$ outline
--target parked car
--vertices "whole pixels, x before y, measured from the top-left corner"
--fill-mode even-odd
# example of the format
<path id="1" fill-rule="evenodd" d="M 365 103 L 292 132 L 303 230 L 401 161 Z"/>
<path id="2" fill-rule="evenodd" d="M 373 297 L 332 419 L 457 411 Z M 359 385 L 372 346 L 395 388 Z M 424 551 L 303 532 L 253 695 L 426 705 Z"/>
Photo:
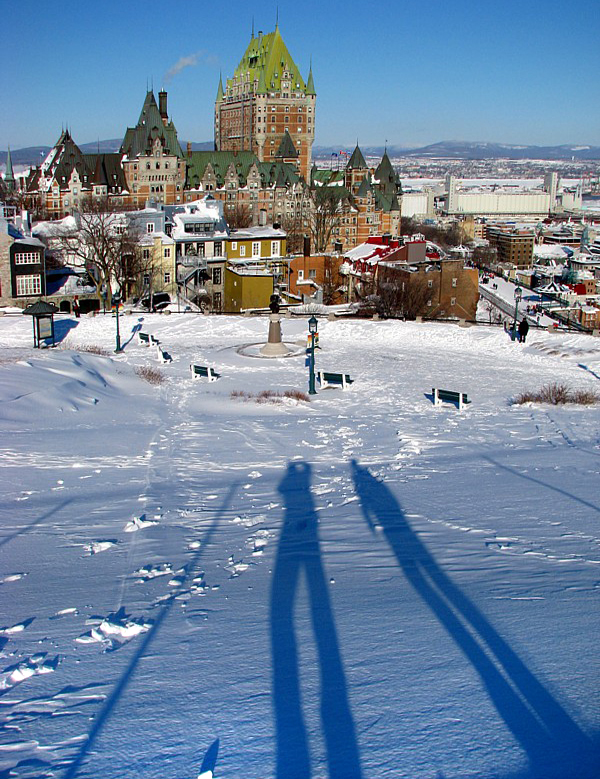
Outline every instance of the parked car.
<path id="1" fill-rule="evenodd" d="M 169 294 L 164 292 L 159 292 L 146 297 L 142 298 L 140 302 L 142 307 L 150 311 L 160 311 L 167 307 L 171 302 Z"/>

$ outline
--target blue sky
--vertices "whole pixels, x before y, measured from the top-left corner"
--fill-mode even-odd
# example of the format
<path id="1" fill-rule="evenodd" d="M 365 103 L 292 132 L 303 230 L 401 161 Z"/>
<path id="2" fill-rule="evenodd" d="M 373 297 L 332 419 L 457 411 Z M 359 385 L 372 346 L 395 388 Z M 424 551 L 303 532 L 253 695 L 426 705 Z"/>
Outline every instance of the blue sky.
<path id="1" fill-rule="evenodd" d="M 474 140 L 546 145 L 568 143 L 600 145 L 598 3 L 587 0 L 571 5 L 548 0 L 479 1 L 381 2 L 373 6 L 354 0 L 342 4 L 328 0 L 282 1 L 257 5 L 254 14 L 255 31 L 273 31 L 278 9 L 280 30 L 293 57 L 306 77 L 311 58 L 317 93 L 317 145 L 378 145 L 382 144 L 416 146 L 442 140 Z M 20 0 L 10 18 L 4 12 L 2 87 L 4 112 L 0 124 L 0 149 L 53 144 L 66 124 L 78 143 L 119 137 L 137 121 L 148 81 L 157 91 L 164 85 L 169 93 L 169 111 L 182 141 L 210 141 L 213 136 L 213 109 L 220 71 L 230 76 L 249 42 L 252 25 L 252 5 L 245 2 L 209 3 L 192 0 L 106 0 L 100 4 L 69 0 L 56 4 L 41 0 Z M 169 78 L 176 64 L 190 63 Z"/>

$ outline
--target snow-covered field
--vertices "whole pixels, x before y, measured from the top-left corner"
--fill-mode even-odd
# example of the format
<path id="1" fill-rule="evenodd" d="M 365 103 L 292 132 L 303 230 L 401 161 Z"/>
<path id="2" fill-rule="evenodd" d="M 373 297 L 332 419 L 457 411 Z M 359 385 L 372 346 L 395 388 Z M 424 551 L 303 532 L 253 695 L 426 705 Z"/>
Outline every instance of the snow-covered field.
<path id="1" fill-rule="evenodd" d="M 29 317 L 0 317 L 0 396 L 2 516 L 0 531 L 0 715 L 2 722 L 0 777 L 91 777 L 105 779 L 195 779 L 202 768 L 223 779 L 472 779 L 592 779 L 600 775 L 600 498 L 600 407 L 510 406 L 511 396 L 555 380 L 594 390 L 600 387 L 600 339 L 532 332 L 526 345 L 514 344 L 497 328 L 367 321 L 321 321 L 317 367 L 352 374 L 351 388 L 322 390 L 309 402 L 262 403 L 232 396 L 232 391 L 307 390 L 304 360 L 305 320 L 283 320 L 284 337 L 299 355 L 279 360 L 245 356 L 237 349 L 265 339 L 267 321 L 259 318 L 148 315 L 121 318 L 125 351 L 114 356 L 114 318 L 59 319 L 60 347 L 34 352 Z M 431 387 L 463 390 L 473 402 L 465 409 L 431 404 Z M 174 361 L 163 366 L 131 333 L 139 326 L 159 339 Z M 212 366 L 222 375 L 217 382 L 190 379 L 189 362 Z M 162 385 L 149 384 L 135 371 L 147 365 L 164 374 Z M 83 350 L 105 348 L 106 357 Z"/>

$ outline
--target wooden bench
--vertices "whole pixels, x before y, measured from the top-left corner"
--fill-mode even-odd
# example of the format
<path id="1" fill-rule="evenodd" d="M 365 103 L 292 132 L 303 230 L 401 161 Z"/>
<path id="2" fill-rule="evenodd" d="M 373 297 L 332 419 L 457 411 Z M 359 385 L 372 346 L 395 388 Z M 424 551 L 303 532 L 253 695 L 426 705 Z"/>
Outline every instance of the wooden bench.
<path id="1" fill-rule="evenodd" d="M 471 402 L 465 393 L 433 388 L 432 391 L 434 405 L 438 405 L 444 402 L 449 402 L 457 404 L 460 411 L 464 405 L 472 403 Z"/>
<path id="2" fill-rule="evenodd" d="M 221 374 L 216 373 L 212 367 L 196 365 L 197 364 L 191 364 L 190 367 L 192 374 L 193 379 L 203 378 L 207 378 L 210 382 L 215 381 L 219 378 Z"/>
<path id="3" fill-rule="evenodd" d="M 138 343 L 142 344 L 146 346 L 154 345 L 158 345 L 159 341 L 151 334 L 143 333 L 142 331 L 138 331 L 137 335 L 138 337 Z"/>
<path id="4" fill-rule="evenodd" d="M 158 359 L 163 363 L 173 362 L 171 355 L 167 352 L 162 349 L 158 343 L 156 345 L 157 355 Z"/>
<path id="5" fill-rule="evenodd" d="M 353 383 L 353 381 L 348 374 L 337 373 L 322 371 L 317 371 L 317 379 L 323 389 L 331 385 L 336 386 L 341 386 L 343 390 L 348 386 Z"/>

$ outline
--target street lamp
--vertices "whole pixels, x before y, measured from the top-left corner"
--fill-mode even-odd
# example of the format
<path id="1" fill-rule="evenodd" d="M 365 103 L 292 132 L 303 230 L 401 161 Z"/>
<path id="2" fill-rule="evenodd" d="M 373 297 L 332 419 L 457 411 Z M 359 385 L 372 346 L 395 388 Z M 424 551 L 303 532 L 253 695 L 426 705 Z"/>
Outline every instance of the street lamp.
<path id="1" fill-rule="evenodd" d="M 121 346 L 120 338 L 119 319 L 119 306 L 121 299 L 121 293 L 119 288 L 112 293 L 112 300 L 115 304 L 116 324 L 116 346 L 115 353 L 119 353 L 122 351 Z"/>
<path id="2" fill-rule="evenodd" d="M 518 308 L 519 303 L 522 298 L 522 288 L 518 285 L 517 285 L 514 292 L 515 304 L 515 309 L 513 329 L 513 341 L 516 336 L 517 330 Z"/>
<path id="3" fill-rule="evenodd" d="M 314 356 L 315 348 L 315 342 L 317 337 L 318 321 L 315 315 L 312 315 L 308 321 L 309 333 L 309 348 L 307 348 L 309 373 L 309 395 L 316 394 L 315 381 L 315 360 Z"/>

